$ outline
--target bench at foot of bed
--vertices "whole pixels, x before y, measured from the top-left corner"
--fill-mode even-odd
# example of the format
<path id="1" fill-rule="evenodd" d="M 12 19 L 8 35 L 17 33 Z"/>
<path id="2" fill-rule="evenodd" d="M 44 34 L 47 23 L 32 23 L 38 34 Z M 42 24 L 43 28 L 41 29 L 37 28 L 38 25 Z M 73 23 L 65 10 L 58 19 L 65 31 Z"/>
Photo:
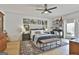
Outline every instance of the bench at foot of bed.
<path id="1" fill-rule="evenodd" d="M 59 46 L 57 45 L 61 45 L 61 40 L 59 39 L 47 39 L 43 40 L 39 40 L 40 45 L 40 49 L 44 51 L 46 50 L 45 47 L 49 47 L 51 50 L 52 47 L 51 46 L 55 45 L 55 47 Z M 59 41 L 59 44 L 58 43 Z M 53 44 L 54 43 L 56 44 Z M 49 45 L 48 46 L 48 44 L 49 44 Z"/>

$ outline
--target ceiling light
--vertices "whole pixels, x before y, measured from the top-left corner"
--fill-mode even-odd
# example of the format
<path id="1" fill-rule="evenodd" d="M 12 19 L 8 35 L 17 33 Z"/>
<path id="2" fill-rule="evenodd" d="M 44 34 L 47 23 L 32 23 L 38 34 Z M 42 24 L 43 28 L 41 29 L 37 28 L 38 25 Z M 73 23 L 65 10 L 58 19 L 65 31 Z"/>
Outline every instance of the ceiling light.
<path id="1" fill-rule="evenodd" d="M 46 13 L 48 13 L 48 11 L 43 12 Z"/>

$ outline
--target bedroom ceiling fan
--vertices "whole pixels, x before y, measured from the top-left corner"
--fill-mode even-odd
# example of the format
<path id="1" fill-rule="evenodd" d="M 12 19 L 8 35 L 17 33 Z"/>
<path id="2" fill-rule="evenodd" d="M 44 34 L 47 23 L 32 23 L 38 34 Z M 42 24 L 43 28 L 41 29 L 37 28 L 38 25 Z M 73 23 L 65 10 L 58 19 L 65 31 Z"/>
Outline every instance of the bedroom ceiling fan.
<path id="1" fill-rule="evenodd" d="M 43 14 L 44 13 L 52 13 L 50 10 L 56 9 L 57 7 L 48 8 L 47 4 L 44 4 L 44 9 L 37 9 L 35 10 L 42 11 L 41 13 Z"/>

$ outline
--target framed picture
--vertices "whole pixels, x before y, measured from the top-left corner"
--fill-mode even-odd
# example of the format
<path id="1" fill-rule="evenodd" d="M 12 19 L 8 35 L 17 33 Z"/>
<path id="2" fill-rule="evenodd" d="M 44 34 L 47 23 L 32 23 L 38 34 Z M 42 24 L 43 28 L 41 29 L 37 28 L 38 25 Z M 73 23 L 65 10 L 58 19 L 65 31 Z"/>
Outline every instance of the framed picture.
<path id="1" fill-rule="evenodd" d="M 42 21 L 42 25 L 44 25 L 44 21 Z"/>
<path id="2" fill-rule="evenodd" d="M 45 25 L 47 25 L 47 21 L 45 21 Z"/>
<path id="3" fill-rule="evenodd" d="M 23 18 L 23 24 L 29 24 L 29 19 L 25 18 Z"/>
<path id="4" fill-rule="evenodd" d="M 33 24 L 45 25 L 47 25 L 47 21 L 45 20 L 33 19 L 23 18 L 23 23 L 24 25 Z"/>
<path id="5" fill-rule="evenodd" d="M 42 24 L 42 21 L 40 20 L 38 20 L 38 24 Z"/>
<path id="6" fill-rule="evenodd" d="M 36 24 L 36 21 L 34 19 L 30 19 L 30 24 Z"/>

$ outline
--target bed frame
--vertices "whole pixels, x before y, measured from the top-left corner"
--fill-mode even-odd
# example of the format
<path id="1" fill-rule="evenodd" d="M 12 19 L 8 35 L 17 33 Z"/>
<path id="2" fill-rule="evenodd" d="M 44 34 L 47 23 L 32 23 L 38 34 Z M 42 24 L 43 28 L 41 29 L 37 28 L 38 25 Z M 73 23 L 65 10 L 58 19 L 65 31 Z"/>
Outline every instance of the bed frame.
<path id="1" fill-rule="evenodd" d="M 49 43 L 51 44 L 49 45 L 51 49 L 52 44 L 51 43 L 55 42 L 53 43 L 55 43 L 57 48 L 58 45 L 62 45 L 57 43 L 60 42 L 61 44 L 61 40 L 60 39 L 56 39 L 52 38 L 51 39 L 39 40 L 40 41 L 36 44 L 38 45 L 39 43 L 39 48 L 44 51 L 46 50 L 45 47 L 47 47 Z M 31 30 L 38 30 L 39 31 L 44 29 L 31 29 L 30 32 L 30 37 L 31 35 Z"/>

